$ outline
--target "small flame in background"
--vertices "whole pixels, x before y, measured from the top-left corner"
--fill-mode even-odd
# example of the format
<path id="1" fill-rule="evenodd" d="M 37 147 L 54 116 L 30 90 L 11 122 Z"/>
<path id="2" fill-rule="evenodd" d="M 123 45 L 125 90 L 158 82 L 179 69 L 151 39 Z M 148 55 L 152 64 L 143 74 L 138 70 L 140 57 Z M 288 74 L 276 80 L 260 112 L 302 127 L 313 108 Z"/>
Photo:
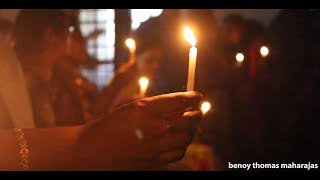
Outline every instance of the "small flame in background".
<path id="1" fill-rule="evenodd" d="M 147 87 L 149 82 L 147 78 L 145 77 L 141 77 L 139 81 L 140 86 L 146 88 Z"/>
<path id="2" fill-rule="evenodd" d="M 237 53 L 236 55 L 236 59 L 238 62 L 242 62 L 244 59 L 244 55 L 241 53 Z"/>
<path id="3" fill-rule="evenodd" d="M 131 49 L 135 49 L 136 45 L 135 46 L 135 41 L 131 38 L 127 38 L 129 39 L 126 39 L 125 43 L 128 48 Z"/>
<path id="4" fill-rule="evenodd" d="M 207 101 L 205 101 L 201 103 L 201 108 L 200 108 L 204 116 L 211 108 L 211 104 Z"/>
<path id="5" fill-rule="evenodd" d="M 269 53 L 269 51 L 268 47 L 264 46 L 263 45 L 260 49 L 260 53 L 262 57 L 266 57 Z"/>

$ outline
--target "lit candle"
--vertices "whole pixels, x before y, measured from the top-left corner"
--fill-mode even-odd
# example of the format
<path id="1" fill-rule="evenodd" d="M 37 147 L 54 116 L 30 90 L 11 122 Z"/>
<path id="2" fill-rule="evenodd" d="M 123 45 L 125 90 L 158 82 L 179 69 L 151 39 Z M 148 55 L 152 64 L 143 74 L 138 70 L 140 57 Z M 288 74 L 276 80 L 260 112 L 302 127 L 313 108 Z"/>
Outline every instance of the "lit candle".
<path id="1" fill-rule="evenodd" d="M 135 62 L 136 57 L 135 53 L 136 49 L 136 45 L 134 40 L 131 38 L 127 38 L 129 39 L 126 39 L 125 43 L 128 48 L 129 48 L 130 54 L 129 62 L 133 63 L 134 62 Z"/>
<path id="2" fill-rule="evenodd" d="M 241 67 L 242 63 L 244 60 L 244 55 L 241 53 L 237 53 L 235 57 L 237 62 L 237 67 Z"/>
<path id="3" fill-rule="evenodd" d="M 269 49 L 265 46 L 262 46 L 260 49 L 260 53 L 262 57 L 266 57 L 269 53 Z"/>
<path id="4" fill-rule="evenodd" d="M 189 55 L 189 61 L 188 76 L 187 87 L 187 91 L 193 91 L 194 89 L 194 84 L 195 74 L 196 64 L 197 52 L 197 48 L 195 47 L 196 43 L 196 41 L 195 37 L 193 33 L 189 27 L 185 27 L 184 30 L 184 35 L 186 39 L 190 44 L 192 47 L 190 48 Z"/>
<path id="5" fill-rule="evenodd" d="M 201 108 L 200 108 L 203 115 L 205 115 L 211 108 L 211 104 L 207 101 L 205 101 L 201 103 Z"/>
<path id="6" fill-rule="evenodd" d="M 140 96 L 141 98 L 145 97 L 146 91 L 148 87 L 149 82 L 147 78 L 146 77 L 142 77 L 139 79 L 140 91 Z"/>

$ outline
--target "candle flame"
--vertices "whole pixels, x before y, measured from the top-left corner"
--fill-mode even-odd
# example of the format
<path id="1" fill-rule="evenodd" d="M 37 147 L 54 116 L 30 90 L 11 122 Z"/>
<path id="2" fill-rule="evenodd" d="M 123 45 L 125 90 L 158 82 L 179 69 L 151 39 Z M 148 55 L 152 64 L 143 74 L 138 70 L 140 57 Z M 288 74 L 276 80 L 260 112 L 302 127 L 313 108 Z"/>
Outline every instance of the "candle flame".
<path id="1" fill-rule="evenodd" d="M 263 45 L 260 49 L 260 53 L 262 57 L 266 57 L 269 53 L 269 51 L 268 47 L 264 46 Z"/>
<path id="2" fill-rule="evenodd" d="M 211 105 L 208 101 L 205 101 L 201 104 L 201 108 L 200 108 L 204 116 L 211 108 Z"/>
<path id="3" fill-rule="evenodd" d="M 140 87 L 145 88 L 147 87 L 149 82 L 147 78 L 145 77 L 141 77 L 139 81 Z"/>
<path id="4" fill-rule="evenodd" d="M 126 39 L 125 43 L 128 48 L 131 49 L 135 49 L 136 45 L 135 46 L 135 41 L 131 38 L 127 38 L 129 39 Z"/>
<path id="5" fill-rule="evenodd" d="M 191 46 L 195 46 L 196 44 L 196 39 L 191 29 L 187 26 L 184 28 L 184 36 L 188 42 L 189 42 Z"/>
<path id="6" fill-rule="evenodd" d="M 237 53 L 236 55 L 236 59 L 238 62 L 242 62 L 244 59 L 244 55 L 241 53 Z"/>

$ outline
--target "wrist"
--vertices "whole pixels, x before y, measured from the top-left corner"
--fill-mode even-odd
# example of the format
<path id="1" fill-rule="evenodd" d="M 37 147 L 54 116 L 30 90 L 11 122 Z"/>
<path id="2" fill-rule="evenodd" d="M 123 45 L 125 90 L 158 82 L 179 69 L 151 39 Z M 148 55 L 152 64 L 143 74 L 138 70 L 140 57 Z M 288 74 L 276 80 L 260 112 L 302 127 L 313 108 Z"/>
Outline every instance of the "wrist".
<path id="1" fill-rule="evenodd" d="M 18 156 L 19 154 L 19 161 L 20 167 L 24 170 L 29 170 L 30 167 L 29 162 L 29 149 L 28 142 L 25 137 L 24 134 L 24 132 L 19 128 L 14 128 L 13 131 L 17 141 L 17 143 L 19 147 Z"/>
<path id="2" fill-rule="evenodd" d="M 82 126 L 79 130 L 77 134 L 77 136 L 74 140 L 70 145 L 66 154 L 68 158 L 69 156 L 67 164 L 69 168 L 67 169 L 72 170 L 91 170 L 96 169 L 95 167 L 97 164 L 98 154 L 96 154 L 95 149 L 94 139 L 92 139 L 91 125 L 92 126 L 96 122 L 92 122 L 90 123 Z"/>
<path id="3" fill-rule="evenodd" d="M 75 127 L 68 127 L 50 128 L 28 129 L 22 129 L 25 135 L 28 140 L 29 147 L 29 151 L 30 170 L 60 170 L 77 169 L 77 155 L 75 152 L 74 147 L 76 143 L 80 133 L 82 126 L 77 126 Z"/>
<path id="4" fill-rule="evenodd" d="M 81 147 L 79 141 L 80 143 L 81 134 L 84 130 L 86 125 L 81 125 L 83 126 L 78 126 L 74 133 L 73 137 L 70 137 L 64 150 L 62 153 L 61 164 L 63 164 L 64 165 L 60 167 L 61 169 L 70 170 L 80 170 L 84 168 L 84 165 L 88 163 L 87 160 L 88 158 L 84 156 L 86 155 Z"/>
<path id="5" fill-rule="evenodd" d="M 100 150 L 102 145 L 103 149 L 109 149 L 104 147 L 109 145 L 107 142 L 101 143 L 99 139 L 98 141 L 95 135 L 94 129 L 98 127 L 94 127 L 98 121 L 84 125 L 79 132 L 78 136 L 75 142 L 71 147 L 69 151 L 70 161 L 69 167 L 71 167 L 71 170 L 112 170 L 113 165 L 112 156 L 108 155 L 106 159 L 106 155 L 98 152 L 108 153 Z"/>

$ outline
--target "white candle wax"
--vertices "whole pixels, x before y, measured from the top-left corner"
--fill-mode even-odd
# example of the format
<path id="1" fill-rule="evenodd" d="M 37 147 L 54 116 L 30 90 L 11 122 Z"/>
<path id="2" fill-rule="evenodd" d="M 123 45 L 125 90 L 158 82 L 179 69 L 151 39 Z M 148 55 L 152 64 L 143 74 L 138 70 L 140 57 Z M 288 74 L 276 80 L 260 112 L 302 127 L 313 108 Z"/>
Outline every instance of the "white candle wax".
<path id="1" fill-rule="evenodd" d="M 197 49 L 195 46 L 196 46 L 196 39 L 193 33 L 189 27 L 187 25 L 184 29 L 184 35 L 186 39 L 189 43 L 191 46 L 189 53 L 189 59 L 188 76 L 187 87 L 187 91 L 193 91 L 194 89 L 195 72 L 196 68 Z"/>
<path id="2" fill-rule="evenodd" d="M 194 89 L 195 72 L 196 66 L 197 50 L 197 48 L 193 46 L 193 47 L 190 48 L 189 57 L 189 63 L 188 78 L 187 87 L 187 91 L 193 91 Z"/>

